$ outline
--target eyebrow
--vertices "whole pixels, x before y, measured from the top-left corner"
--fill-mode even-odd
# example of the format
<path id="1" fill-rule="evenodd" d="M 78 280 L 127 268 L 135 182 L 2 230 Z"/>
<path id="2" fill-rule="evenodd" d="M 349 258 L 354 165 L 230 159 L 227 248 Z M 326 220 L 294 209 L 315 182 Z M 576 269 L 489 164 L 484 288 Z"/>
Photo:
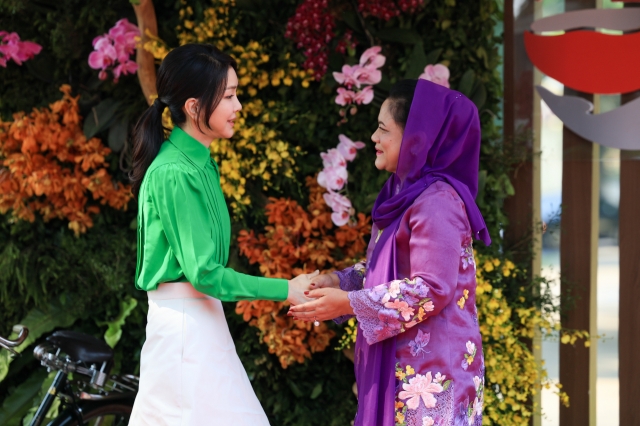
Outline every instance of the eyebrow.
<path id="1" fill-rule="evenodd" d="M 378 124 L 384 126 L 385 126 L 385 123 L 381 121 L 378 121 Z"/>
<path id="2" fill-rule="evenodd" d="M 237 89 L 237 85 L 233 86 L 230 86 L 225 89 L 225 90 L 236 89 Z"/>

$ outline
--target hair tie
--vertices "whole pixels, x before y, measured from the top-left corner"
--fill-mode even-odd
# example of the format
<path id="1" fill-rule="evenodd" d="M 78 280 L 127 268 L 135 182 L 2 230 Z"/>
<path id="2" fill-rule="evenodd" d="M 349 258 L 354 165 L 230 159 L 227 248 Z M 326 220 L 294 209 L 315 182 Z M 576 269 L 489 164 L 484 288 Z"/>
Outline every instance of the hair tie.
<path id="1" fill-rule="evenodd" d="M 167 105 L 158 98 L 156 98 L 153 103 L 152 106 L 154 106 L 158 111 L 162 112 Z"/>

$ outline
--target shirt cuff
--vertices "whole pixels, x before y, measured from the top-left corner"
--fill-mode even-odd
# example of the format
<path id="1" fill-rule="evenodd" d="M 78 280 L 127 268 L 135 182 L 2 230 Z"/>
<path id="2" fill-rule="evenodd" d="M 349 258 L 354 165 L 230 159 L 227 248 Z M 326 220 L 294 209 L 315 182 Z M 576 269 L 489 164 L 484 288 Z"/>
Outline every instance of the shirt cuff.
<path id="1" fill-rule="evenodd" d="M 285 301 L 288 296 L 289 287 L 287 279 L 274 278 L 258 277 L 258 294 L 256 299 L 263 300 Z"/>

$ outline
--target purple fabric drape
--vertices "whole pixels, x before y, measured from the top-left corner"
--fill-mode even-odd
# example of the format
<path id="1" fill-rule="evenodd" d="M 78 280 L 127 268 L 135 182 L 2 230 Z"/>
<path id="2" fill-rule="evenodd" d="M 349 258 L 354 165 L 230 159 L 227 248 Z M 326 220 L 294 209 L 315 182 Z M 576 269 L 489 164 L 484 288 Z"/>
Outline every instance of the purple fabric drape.
<path id="1" fill-rule="evenodd" d="M 434 182 L 444 181 L 450 184 L 460 196 L 464 203 L 473 234 L 487 245 L 491 242 L 484 220 L 475 202 L 477 194 L 480 144 L 480 126 L 477 109 L 474 104 L 460 93 L 421 79 L 417 85 L 403 136 L 396 172 L 388 179 L 376 200 L 372 214 L 375 227 L 383 231 L 378 235 L 372 235 L 373 249 L 369 257 L 364 288 L 371 288 L 379 284 L 410 277 L 398 277 L 396 273 L 396 250 L 395 235 L 402 216 L 420 194 Z M 355 365 L 359 404 L 354 426 L 394 426 L 396 337 L 390 338 L 369 346 L 359 328 L 355 351 Z"/>

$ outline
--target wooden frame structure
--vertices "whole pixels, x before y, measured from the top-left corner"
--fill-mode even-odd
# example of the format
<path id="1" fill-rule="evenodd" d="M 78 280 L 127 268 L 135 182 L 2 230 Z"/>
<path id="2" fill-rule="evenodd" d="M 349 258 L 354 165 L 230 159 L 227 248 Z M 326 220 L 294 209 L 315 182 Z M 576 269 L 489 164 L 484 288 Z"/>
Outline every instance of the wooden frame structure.
<path id="1" fill-rule="evenodd" d="M 565 128 L 563 132 L 563 165 L 561 247 L 561 301 L 567 309 L 561 321 L 564 328 L 588 330 L 592 336 L 597 335 L 597 281 L 597 255 L 599 211 L 599 146 L 582 138 Z M 541 5 L 533 0 L 518 1 L 506 0 L 504 15 L 505 54 L 504 63 L 505 104 L 504 121 L 505 143 L 514 142 L 519 131 L 530 129 L 534 137 L 526 145 L 527 159 L 513 178 L 516 195 L 507 201 L 505 207 L 510 223 L 504 232 L 507 247 L 534 233 L 534 252 L 540 253 L 539 237 L 540 199 L 539 137 L 540 133 L 539 107 L 540 101 L 533 88 L 541 80 L 524 51 L 523 34 L 534 20 L 541 17 Z M 640 411 L 636 408 L 640 397 L 640 364 L 636 359 L 640 346 L 637 330 L 640 330 L 640 175 L 640 151 L 621 151 L 619 232 L 620 236 L 619 384 L 620 388 L 620 425 L 640 424 Z M 597 340 L 592 339 L 591 347 L 560 345 L 560 380 L 571 401 L 570 407 L 560 407 L 560 425 L 596 425 L 596 386 Z M 601 0 L 565 0 L 565 11 L 600 7 Z M 565 95 L 580 96 L 593 102 L 598 109 L 599 97 L 565 89 Z M 540 257 L 535 255 L 531 268 L 533 277 L 540 273 Z M 640 96 L 640 92 L 621 96 L 625 104 Z M 539 415 L 532 423 L 540 424 Z M 514 11 L 514 2 L 521 6 Z"/>

